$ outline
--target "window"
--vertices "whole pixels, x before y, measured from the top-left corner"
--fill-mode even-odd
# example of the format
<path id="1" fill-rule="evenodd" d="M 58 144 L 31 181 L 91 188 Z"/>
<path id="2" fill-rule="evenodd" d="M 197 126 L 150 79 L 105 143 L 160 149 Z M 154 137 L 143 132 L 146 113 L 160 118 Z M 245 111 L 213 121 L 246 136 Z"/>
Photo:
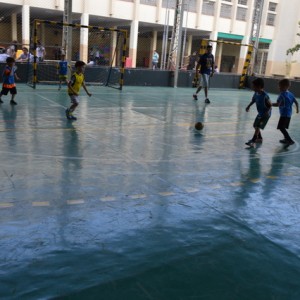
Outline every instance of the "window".
<path id="1" fill-rule="evenodd" d="M 247 6 L 247 4 L 248 0 L 238 0 L 238 4 Z"/>
<path id="2" fill-rule="evenodd" d="M 269 2 L 269 6 L 268 10 L 274 12 L 275 12 L 277 7 L 277 3 L 271 2 Z"/>
<path id="3" fill-rule="evenodd" d="M 275 20 L 276 14 L 270 13 L 268 13 L 267 16 L 267 20 L 266 25 L 273 26 L 275 25 Z"/>
<path id="4" fill-rule="evenodd" d="M 174 9 L 176 5 L 176 0 L 163 0 L 162 2 L 162 6 L 163 8 L 167 8 Z"/>
<path id="5" fill-rule="evenodd" d="M 231 2 L 231 0 L 221 0 L 224 2 Z"/>
<path id="6" fill-rule="evenodd" d="M 207 15 L 213 16 L 214 14 L 215 6 L 215 2 L 209 1 L 210 2 L 205 2 L 204 0 L 202 7 L 202 14 Z"/>
<path id="7" fill-rule="evenodd" d="M 140 0 L 140 4 L 143 4 L 155 6 L 157 5 L 156 0 Z"/>
<path id="8" fill-rule="evenodd" d="M 188 11 L 192 12 L 196 12 L 198 11 L 197 8 L 197 0 L 191 0 L 187 3 L 189 4 L 186 6 L 188 10 Z"/>
<path id="9" fill-rule="evenodd" d="M 237 9 L 236 20 L 245 21 L 246 21 L 247 15 L 247 8 L 239 7 L 237 7 Z"/>
<path id="10" fill-rule="evenodd" d="M 232 6 L 230 5 L 225 4 L 221 4 L 221 8 L 220 17 L 225 18 L 231 18 L 231 14 Z"/>

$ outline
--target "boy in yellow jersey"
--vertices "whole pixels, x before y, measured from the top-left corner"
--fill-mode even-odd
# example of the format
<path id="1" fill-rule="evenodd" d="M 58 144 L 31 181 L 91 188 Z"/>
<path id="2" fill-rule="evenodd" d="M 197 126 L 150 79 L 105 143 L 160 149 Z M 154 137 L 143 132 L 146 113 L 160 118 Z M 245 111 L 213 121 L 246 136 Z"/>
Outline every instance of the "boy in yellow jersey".
<path id="1" fill-rule="evenodd" d="M 79 100 L 78 98 L 81 86 L 83 87 L 88 96 L 93 96 L 88 91 L 85 84 L 84 79 L 84 75 L 85 63 L 82 61 L 77 61 L 75 64 L 75 68 L 76 70 L 74 74 L 73 74 L 69 83 L 68 84 L 68 93 L 70 97 L 71 101 L 71 106 L 66 111 L 66 115 L 67 119 L 72 120 L 77 120 L 77 118 L 73 116 L 73 113 L 78 105 L 79 105 Z"/>

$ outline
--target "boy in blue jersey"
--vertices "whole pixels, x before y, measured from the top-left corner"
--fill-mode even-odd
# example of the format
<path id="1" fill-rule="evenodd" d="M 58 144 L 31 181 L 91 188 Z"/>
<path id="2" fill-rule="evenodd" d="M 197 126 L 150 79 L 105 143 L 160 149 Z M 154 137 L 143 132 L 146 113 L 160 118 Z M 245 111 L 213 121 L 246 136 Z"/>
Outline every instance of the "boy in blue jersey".
<path id="1" fill-rule="evenodd" d="M 271 115 L 272 104 L 268 95 L 264 90 L 264 82 L 262 78 L 256 78 L 252 83 L 252 88 L 255 93 L 254 94 L 250 103 L 246 108 L 246 111 L 249 112 L 251 106 L 255 103 L 257 108 L 258 114 L 254 122 L 253 126 L 255 129 L 255 131 L 252 139 L 245 143 L 247 144 L 245 145 L 252 146 L 256 143 L 260 143 L 262 142 L 261 129 L 264 129 Z"/>
<path id="2" fill-rule="evenodd" d="M 9 91 L 11 95 L 10 105 L 17 105 L 17 102 L 15 102 L 15 96 L 17 93 L 16 85 L 15 82 L 15 78 L 19 80 L 19 78 L 16 73 L 15 60 L 13 57 L 8 57 L 6 60 L 6 65 L 5 67 L 2 75 L 3 79 L 2 89 L 0 93 L 0 104 L 3 103 L 2 96 L 3 95 L 7 95 Z"/>
<path id="3" fill-rule="evenodd" d="M 205 97 L 205 103 L 210 103 L 210 101 L 208 98 L 208 96 L 209 78 L 213 76 L 215 68 L 214 67 L 214 56 L 212 53 L 212 45 L 208 45 L 207 48 L 207 52 L 201 56 L 197 64 L 196 69 L 196 73 L 197 73 L 200 66 L 200 71 L 201 79 L 200 84 L 196 91 L 196 92 L 193 96 L 194 100 L 198 100 L 197 94 L 201 91 L 202 87 L 204 87 Z"/>
<path id="4" fill-rule="evenodd" d="M 57 73 L 59 76 L 59 86 L 58 90 L 62 89 L 61 88 L 62 82 L 64 82 L 68 83 L 67 80 L 68 67 L 68 63 L 65 59 L 65 55 L 61 55 L 61 62 L 60 60 L 57 66 Z"/>
<path id="5" fill-rule="evenodd" d="M 297 101 L 292 93 L 288 90 L 290 86 L 290 83 L 288 79 L 282 79 L 279 83 L 279 87 L 280 93 L 278 97 L 277 102 L 272 104 L 272 106 L 279 107 L 280 115 L 279 121 L 278 124 L 277 129 L 281 131 L 284 137 L 284 139 L 279 141 L 282 143 L 287 145 L 291 145 L 295 143 L 291 138 L 286 129 L 290 128 L 289 127 L 290 122 L 292 114 L 292 107 L 294 103 L 296 107 L 296 113 L 299 113 L 299 106 Z"/>

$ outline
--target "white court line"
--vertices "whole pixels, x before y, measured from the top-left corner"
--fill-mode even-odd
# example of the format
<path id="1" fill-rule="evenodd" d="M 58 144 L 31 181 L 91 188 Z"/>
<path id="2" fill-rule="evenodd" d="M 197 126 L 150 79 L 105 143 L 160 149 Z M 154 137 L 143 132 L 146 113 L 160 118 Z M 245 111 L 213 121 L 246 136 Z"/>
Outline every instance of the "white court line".
<path id="1" fill-rule="evenodd" d="M 47 101 L 54 104 L 55 106 L 62 107 L 66 109 L 66 107 L 52 100 L 37 93 L 36 95 L 37 95 Z"/>

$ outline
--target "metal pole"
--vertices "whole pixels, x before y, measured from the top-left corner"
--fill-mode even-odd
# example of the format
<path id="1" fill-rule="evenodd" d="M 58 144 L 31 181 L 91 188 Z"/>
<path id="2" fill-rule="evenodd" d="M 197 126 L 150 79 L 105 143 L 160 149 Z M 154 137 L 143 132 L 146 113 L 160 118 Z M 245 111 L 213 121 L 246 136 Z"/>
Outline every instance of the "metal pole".
<path id="1" fill-rule="evenodd" d="M 188 0 L 186 15 L 186 20 L 185 29 L 183 42 L 182 53 L 181 59 L 181 63 L 180 67 L 182 68 L 183 67 L 184 59 L 185 52 L 186 46 L 187 31 L 188 17 L 189 8 L 190 0 Z"/>
<path id="2" fill-rule="evenodd" d="M 179 68 L 179 64 L 182 47 L 181 48 L 182 38 L 182 34 L 183 16 L 183 7 L 181 7 L 180 18 L 178 32 L 178 37 L 177 54 L 175 67 L 174 78 L 174 87 L 177 87 L 178 82 Z"/>
<path id="3" fill-rule="evenodd" d="M 167 4 L 165 17 L 164 32 L 163 38 L 162 51 L 162 61 L 160 67 L 161 70 L 166 68 L 166 52 L 168 40 L 169 20 L 169 0 L 167 0 Z"/>
<path id="4" fill-rule="evenodd" d="M 167 65 L 167 51 L 168 47 L 169 33 L 169 24 L 170 10 L 168 10 L 167 15 L 167 20 L 166 35 L 165 47 L 164 60 L 164 69 L 166 69 Z"/>
<path id="5" fill-rule="evenodd" d="M 63 33 L 63 46 L 65 50 L 66 58 L 70 63 L 72 59 L 72 27 L 68 26 L 64 26 Z M 72 16 L 72 0 L 64 0 L 64 14 L 63 18 L 64 23 L 72 24 L 73 21 Z"/>

